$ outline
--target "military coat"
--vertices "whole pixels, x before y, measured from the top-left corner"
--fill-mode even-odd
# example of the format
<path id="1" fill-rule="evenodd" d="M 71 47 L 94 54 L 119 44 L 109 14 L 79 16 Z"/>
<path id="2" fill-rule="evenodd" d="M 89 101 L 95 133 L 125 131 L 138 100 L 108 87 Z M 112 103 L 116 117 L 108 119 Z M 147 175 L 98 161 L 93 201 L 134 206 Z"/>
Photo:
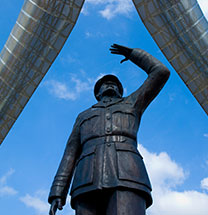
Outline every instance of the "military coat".
<path id="1" fill-rule="evenodd" d="M 169 76 L 169 72 L 166 67 L 150 55 L 146 53 L 134 49 L 131 55 L 131 60 L 142 68 L 147 72 L 148 77 L 140 88 L 127 97 L 121 98 L 112 98 L 108 101 L 101 101 L 94 105 L 90 108 L 83 112 L 78 116 L 67 144 L 63 157 L 51 188 L 49 198 L 49 202 L 58 197 L 62 198 L 62 203 L 65 204 L 66 196 L 74 173 L 73 183 L 71 188 L 72 204 L 74 199 L 81 194 L 95 190 L 100 190 L 110 188 L 122 187 L 136 190 L 141 193 L 146 200 L 147 208 L 152 204 L 151 191 L 151 184 L 141 155 L 137 148 L 137 133 L 139 128 L 141 117 L 144 111 L 149 104 L 156 96 L 164 85 Z M 143 54 L 142 59 L 139 55 Z"/>

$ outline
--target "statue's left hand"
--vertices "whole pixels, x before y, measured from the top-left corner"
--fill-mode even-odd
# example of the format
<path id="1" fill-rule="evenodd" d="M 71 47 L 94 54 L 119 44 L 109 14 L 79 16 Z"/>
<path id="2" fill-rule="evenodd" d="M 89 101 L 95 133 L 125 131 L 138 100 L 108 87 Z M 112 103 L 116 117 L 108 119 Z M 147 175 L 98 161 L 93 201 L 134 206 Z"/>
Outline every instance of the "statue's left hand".
<path id="1" fill-rule="evenodd" d="M 115 44 L 111 45 L 111 46 L 110 50 L 112 54 L 116 54 L 125 56 L 125 59 L 121 60 L 120 64 L 121 63 L 123 63 L 123 62 L 128 60 L 133 49 L 131 48 L 126 47 L 121 45 Z"/>
<path id="2" fill-rule="evenodd" d="M 49 215 L 55 215 L 58 207 L 59 210 L 61 210 L 63 209 L 62 203 L 60 198 L 57 198 L 52 201 L 49 213 Z"/>

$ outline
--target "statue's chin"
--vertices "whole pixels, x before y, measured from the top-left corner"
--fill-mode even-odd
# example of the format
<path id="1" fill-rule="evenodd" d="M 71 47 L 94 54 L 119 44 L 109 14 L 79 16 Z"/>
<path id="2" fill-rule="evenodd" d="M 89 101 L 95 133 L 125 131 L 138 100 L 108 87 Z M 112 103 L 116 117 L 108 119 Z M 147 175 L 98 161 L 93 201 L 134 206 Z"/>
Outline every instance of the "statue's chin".
<path id="1" fill-rule="evenodd" d="M 107 89 L 107 90 L 103 92 L 102 96 L 104 97 L 105 96 L 112 97 L 116 97 L 117 96 L 117 92 L 116 94 L 115 90 L 111 89 Z"/>

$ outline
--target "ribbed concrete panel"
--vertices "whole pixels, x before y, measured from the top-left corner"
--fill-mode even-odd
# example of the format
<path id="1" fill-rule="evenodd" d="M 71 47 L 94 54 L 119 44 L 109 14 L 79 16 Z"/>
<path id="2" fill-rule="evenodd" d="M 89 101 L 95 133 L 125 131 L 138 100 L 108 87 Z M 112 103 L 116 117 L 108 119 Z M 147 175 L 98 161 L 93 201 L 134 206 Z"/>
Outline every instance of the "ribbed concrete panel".
<path id="1" fill-rule="evenodd" d="M 201 10 L 196 0 L 133 0 L 137 10 L 144 24 L 168 60 L 195 97 L 204 110 L 208 115 L 208 23 Z"/>
<path id="2" fill-rule="evenodd" d="M 59 53 L 73 28 L 76 22 L 83 4 L 85 0 L 26 0 L 21 10 L 20 14 L 12 31 L 3 49 L 0 54 L 0 145 L 10 129 L 23 109 L 35 90 L 55 59 Z"/>
<path id="3" fill-rule="evenodd" d="M 26 0 L 15 25 L 0 55 L 0 145 L 3 140 L 30 98 L 44 76 L 59 53 L 75 24 L 83 4 L 85 0 Z M 166 57 L 203 108 L 208 114 L 208 64 L 207 60 L 208 52 L 208 25 L 207 21 L 203 15 L 196 0 L 133 0 L 137 10 L 143 22 L 158 45 Z"/>

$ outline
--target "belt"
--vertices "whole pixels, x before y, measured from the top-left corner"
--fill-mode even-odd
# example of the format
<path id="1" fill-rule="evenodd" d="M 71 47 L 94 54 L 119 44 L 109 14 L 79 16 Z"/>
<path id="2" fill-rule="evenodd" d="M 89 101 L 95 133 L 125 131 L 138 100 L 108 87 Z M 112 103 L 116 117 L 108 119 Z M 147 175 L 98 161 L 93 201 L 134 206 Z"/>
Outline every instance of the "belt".
<path id="1" fill-rule="evenodd" d="M 108 136 L 98 137 L 94 138 L 87 141 L 83 144 L 83 150 L 90 147 L 104 144 L 111 143 L 117 143 L 130 144 L 135 146 L 136 148 L 137 146 L 137 141 L 134 139 L 126 136 L 116 135 L 110 135 L 112 136 Z"/>

